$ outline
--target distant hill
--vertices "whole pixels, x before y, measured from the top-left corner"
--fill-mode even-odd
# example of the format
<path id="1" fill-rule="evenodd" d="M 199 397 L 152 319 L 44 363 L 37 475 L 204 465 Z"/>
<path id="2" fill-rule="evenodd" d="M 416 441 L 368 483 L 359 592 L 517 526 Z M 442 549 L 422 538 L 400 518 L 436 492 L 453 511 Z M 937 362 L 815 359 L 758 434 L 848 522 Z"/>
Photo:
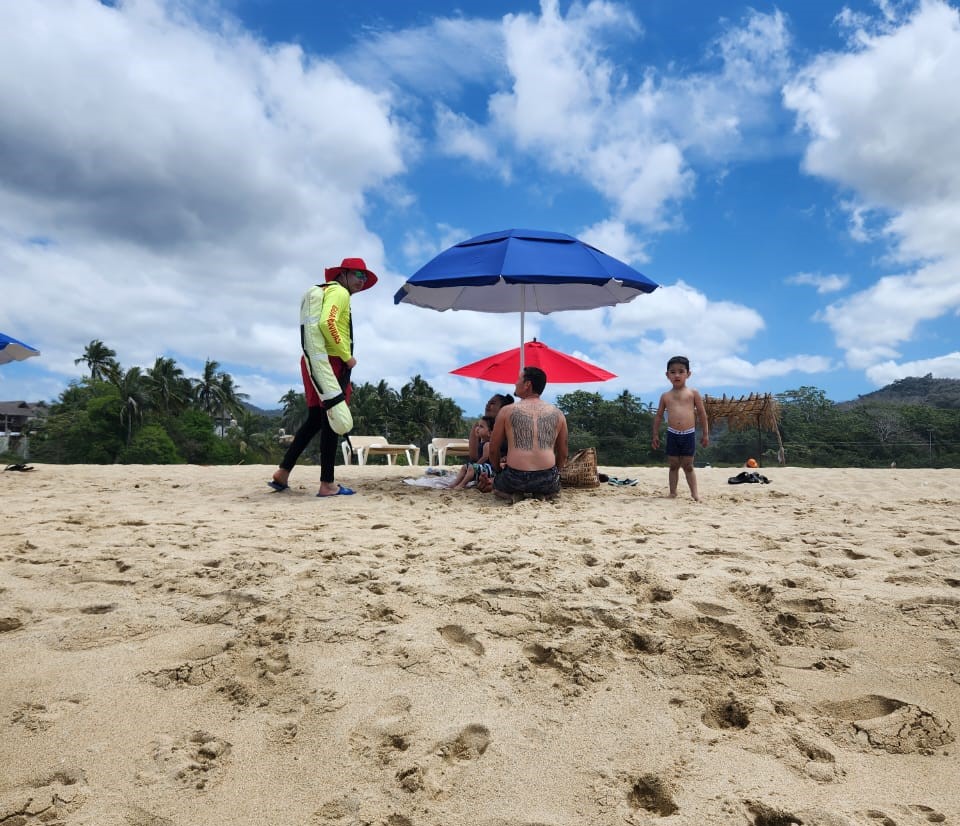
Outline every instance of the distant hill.
<path id="1" fill-rule="evenodd" d="M 251 412 L 256 415 L 260 415 L 272 418 L 280 418 L 283 414 L 283 408 L 273 409 L 264 409 L 247 402 L 241 402 L 242 406 Z"/>
<path id="2" fill-rule="evenodd" d="M 904 378 L 869 394 L 860 395 L 857 399 L 836 404 L 839 409 L 848 409 L 870 404 L 921 405 L 944 409 L 960 409 L 960 379 L 934 379 L 930 373 L 925 376 Z"/>

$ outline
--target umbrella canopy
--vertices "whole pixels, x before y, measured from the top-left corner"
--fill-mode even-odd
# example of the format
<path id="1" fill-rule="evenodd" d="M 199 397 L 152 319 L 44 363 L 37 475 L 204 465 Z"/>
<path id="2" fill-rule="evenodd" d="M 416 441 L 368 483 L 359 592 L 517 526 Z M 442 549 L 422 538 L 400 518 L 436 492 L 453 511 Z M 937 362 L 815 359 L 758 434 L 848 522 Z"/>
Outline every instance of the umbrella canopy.
<path id="1" fill-rule="evenodd" d="M 442 252 L 410 277 L 394 297 L 394 304 L 405 303 L 442 311 L 449 309 L 499 313 L 520 312 L 520 345 L 524 342 L 524 317 L 527 310 L 548 314 L 558 310 L 592 309 L 628 302 L 639 295 L 654 291 L 659 285 L 626 264 L 569 235 L 541 230 L 511 229 L 473 237 Z"/>
<path id="2" fill-rule="evenodd" d="M 4 334 L 0 332 L 0 364 L 27 359 L 27 358 L 40 355 L 40 351 L 18 340 Z"/>
<path id="3" fill-rule="evenodd" d="M 590 309 L 628 302 L 640 294 L 653 292 L 659 285 L 626 264 L 569 235 L 539 230 L 511 229 L 478 236 L 457 244 L 438 255 L 410 277 L 393 298 L 396 305 L 402 302 L 437 310 L 469 310 L 500 313 L 534 311 L 545 314 L 561 310 Z"/>
<path id="4" fill-rule="evenodd" d="M 615 377 L 613 373 L 552 348 L 535 340 L 524 343 L 523 350 L 524 359 L 521 365 L 521 351 L 519 347 L 483 359 L 451 371 L 454 374 L 504 384 L 512 384 L 517 378 L 523 365 L 537 367 L 546 372 L 548 383 L 580 383 L 605 381 Z"/>

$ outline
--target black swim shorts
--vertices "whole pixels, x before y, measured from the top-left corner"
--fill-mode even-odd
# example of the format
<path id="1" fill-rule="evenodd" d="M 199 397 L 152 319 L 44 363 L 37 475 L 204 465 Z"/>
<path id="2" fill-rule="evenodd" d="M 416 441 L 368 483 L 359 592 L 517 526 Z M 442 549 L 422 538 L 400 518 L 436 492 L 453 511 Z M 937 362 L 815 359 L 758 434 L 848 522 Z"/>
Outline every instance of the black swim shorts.
<path id="1" fill-rule="evenodd" d="M 695 434 L 695 430 L 692 429 L 684 432 L 680 432 L 668 429 L 666 445 L 666 456 L 694 456 L 696 447 Z"/>
<path id="2" fill-rule="evenodd" d="M 560 489 L 560 474 L 557 466 L 546 470 L 528 471 L 516 470 L 508 466 L 500 471 L 494 478 L 494 488 L 498 491 L 505 493 L 523 493 L 547 495 L 558 493 Z"/>

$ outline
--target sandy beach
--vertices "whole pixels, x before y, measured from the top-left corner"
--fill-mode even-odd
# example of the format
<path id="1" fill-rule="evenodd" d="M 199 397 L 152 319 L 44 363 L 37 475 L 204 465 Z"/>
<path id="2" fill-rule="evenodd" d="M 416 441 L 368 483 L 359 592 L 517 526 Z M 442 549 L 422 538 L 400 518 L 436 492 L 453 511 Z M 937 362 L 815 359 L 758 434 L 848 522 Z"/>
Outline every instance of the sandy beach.
<path id="1" fill-rule="evenodd" d="M 268 489 L 269 466 L 37 466 L 31 473 L 0 472 L 0 824 L 182 825 L 572 826 L 576 824 L 755 824 L 759 826 L 897 826 L 960 822 L 960 470 L 765 469 L 770 485 L 728 485 L 740 468 L 699 469 L 702 503 L 666 498 L 666 468 L 600 468 L 637 485 L 565 491 L 558 502 L 501 503 L 488 495 L 406 486 L 410 467 L 338 467 L 338 480 L 357 488 L 357 496 L 317 500 L 318 469 L 301 466 L 284 494 Z"/>

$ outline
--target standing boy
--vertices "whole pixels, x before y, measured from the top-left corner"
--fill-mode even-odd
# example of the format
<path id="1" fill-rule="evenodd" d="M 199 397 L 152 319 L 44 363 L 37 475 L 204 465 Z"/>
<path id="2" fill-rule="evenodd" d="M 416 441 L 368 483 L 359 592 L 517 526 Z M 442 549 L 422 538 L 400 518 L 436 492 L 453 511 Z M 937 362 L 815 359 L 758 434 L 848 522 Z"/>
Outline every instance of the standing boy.
<path id="1" fill-rule="evenodd" d="M 685 385 L 691 374 L 689 360 L 683 356 L 674 356 L 668 361 L 666 375 L 672 385 L 672 389 L 662 394 L 653 424 L 652 447 L 657 450 L 660 444 L 659 431 L 665 412 L 668 423 L 666 449 L 669 465 L 669 497 L 677 497 L 679 470 L 682 466 L 693 500 L 700 501 L 694 468 L 695 441 L 695 430 L 698 418 L 702 430 L 701 443 L 703 447 L 709 446 L 709 426 L 705 407 L 700 392 Z"/>

